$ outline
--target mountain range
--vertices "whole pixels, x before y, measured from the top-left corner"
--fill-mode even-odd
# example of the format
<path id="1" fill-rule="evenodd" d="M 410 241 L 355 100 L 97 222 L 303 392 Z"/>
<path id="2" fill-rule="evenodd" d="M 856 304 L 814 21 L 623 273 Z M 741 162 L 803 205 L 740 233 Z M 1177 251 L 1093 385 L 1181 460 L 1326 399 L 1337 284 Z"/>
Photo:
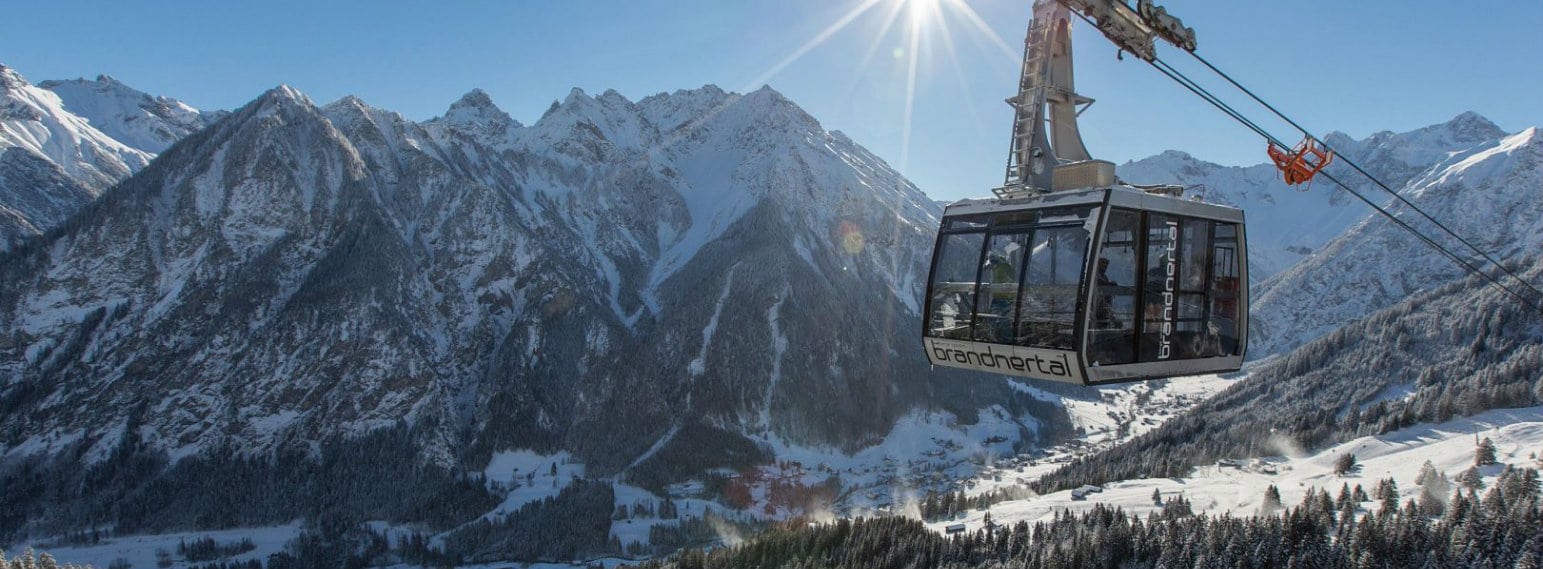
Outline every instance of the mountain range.
<path id="1" fill-rule="evenodd" d="M 940 205 L 846 135 L 829 130 L 771 87 L 740 95 L 709 86 L 631 100 L 612 90 L 595 96 L 576 89 L 527 126 L 496 107 L 487 93 L 474 89 L 432 120 L 414 121 L 351 96 L 320 106 L 292 87 L 276 87 L 234 112 L 203 112 L 170 98 L 146 95 L 109 78 L 29 83 L 12 69 L 0 71 L 0 383 L 0 481 L 23 489 L 1 503 L 0 538 L 72 529 L 78 519 L 109 520 L 124 530 L 279 523 L 317 514 L 318 502 L 353 516 L 453 526 L 490 508 L 490 491 L 467 480 L 502 451 L 568 453 L 594 476 L 613 476 L 661 493 L 667 484 L 773 461 L 773 447 L 799 446 L 852 452 L 880 440 L 904 417 L 941 409 L 965 422 L 996 405 L 1021 426 L 1021 448 L 1069 437 L 1063 402 L 1035 399 L 997 379 L 929 368 L 914 339 Z M 1246 210 L 1254 295 L 1252 357 L 1287 354 L 1314 341 L 1348 342 L 1339 329 L 1375 313 L 1430 322 L 1432 311 L 1453 311 L 1476 282 L 1323 180 L 1301 193 L 1280 183 L 1273 166 L 1224 167 L 1176 151 L 1119 166 L 1129 181 L 1183 183 L 1206 199 Z M 1490 252 L 1523 263 L 1540 243 L 1536 129 L 1510 134 L 1474 113 L 1423 130 L 1325 139 Z M 253 502 L 252 494 L 296 484 L 311 488 L 293 501 Z M 1099 392 L 1043 385 L 1047 391 L 1097 401 Z M 414 474 L 381 479 L 393 465 Z"/>
<path id="2" fill-rule="evenodd" d="M 399 429 L 411 431 L 409 448 L 392 451 L 446 472 L 479 468 L 502 449 L 570 450 L 596 474 L 621 473 L 654 489 L 714 467 L 736 468 L 770 459 L 759 440 L 854 449 L 885 434 L 898 417 L 921 405 L 969 412 L 1013 398 L 1003 385 L 972 386 L 959 374 L 927 374 L 925 359 L 911 347 L 938 208 L 883 161 L 817 121 L 769 87 L 743 96 L 708 87 L 631 101 L 612 91 L 594 97 L 576 89 L 529 127 L 511 119 L 478 90 L 469 93 L 438 118 L 418 123 L 350 97 L 320 106 L 290 87 L 277 88 L 165 149 L 149 164 L 46 233 L 14 247 L 0 271 L 0 378 L 0 448 L 8 459 L 110 465 L 127 447 L 148 461 L 169 466 L 230 450 L 239 460 L 297 452 L 326 462 L 325 441 Z M 1026 430 L 1040 419 L 1020 408 Z"/>

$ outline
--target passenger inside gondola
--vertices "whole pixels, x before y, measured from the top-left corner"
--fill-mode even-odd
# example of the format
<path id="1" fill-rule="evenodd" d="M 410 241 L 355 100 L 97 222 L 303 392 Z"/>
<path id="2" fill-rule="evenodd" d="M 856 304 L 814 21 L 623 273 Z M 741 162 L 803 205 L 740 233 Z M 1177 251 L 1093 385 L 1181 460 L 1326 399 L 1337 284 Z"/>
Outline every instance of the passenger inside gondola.
<path id="1" fill-rule="evenodd" d="M 941 338 L 972 340 L 974 306 L 976 301 L 977 275 L 981 265 L 979 261 L 985 237 L 985 233 L 972 232 L 947 235 L 941 243 L 941 252 L 934 276 L 929 321 L 930 335 Z M 971 228 L 972 221 L 954 221 L 955 225 Z M 985 223 L 977 223 L 979 227 L 983 228 Z"/>
<path id="2" fill-rule="evenodd" d="M 1122 322 L 1114 315 L 1111 289 L 1120 286 L 1108 276 L 1108 269 L 1110 262 L 1108 258 L 1102 256 L 1097 263 L 1096 284 L 1100 287 L 1095 316 L 1095 325 L 1100 329 L 1119 328 Z"/>
<path id="3" fill-rule="evenodd" d="M 1140 215 L 1134 212 L 1117 210 L 1110 213 L 1095 277 L 1095 308 L 1089 328 L 1088 362 L 1094 365 L 1126 364 L 1135 362 L 1136 293 L 1138 242 Z"/>
<path id="4" fill-rule="evenodd" d="M 981 273 L 983 290 L 979 295 L 975 340 L 996 343 L 1009 343 L 1012 336 L 1012 315 L 1018 296 L 1018 265 L 1020 265 L 1023 247 L 1018 240 L 1019 235 L 999 235 L 993 237 L 990 250 L 986 254 Z"/>

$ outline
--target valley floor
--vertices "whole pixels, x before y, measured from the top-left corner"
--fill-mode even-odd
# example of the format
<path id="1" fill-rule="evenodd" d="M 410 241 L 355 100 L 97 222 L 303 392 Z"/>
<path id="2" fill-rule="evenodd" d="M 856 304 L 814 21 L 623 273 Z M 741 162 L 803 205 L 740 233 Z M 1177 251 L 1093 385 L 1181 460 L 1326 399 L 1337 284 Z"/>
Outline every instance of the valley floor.
<path id="1" fill-rule="evenodd" d="M 710 511 L 740 519 L 896 514 L 916 517 L 915 501 L 927 490 L 975 495 L 1001 489 L 1018 488 L 1076 458 L 1112 446 L 1149 430 L 1242 378 L 1240 374 L 1109 387 L 1088 398 L 1063 400 L 1082 436 L 1070 442 L 1024 454 L 1012 454 L 1010 440 L 1021 423 L 995 408 L 984 410 L 976 425 L 958 425 L 949 414 L 919 413 L 903 420 L 885 440 L 852 456 L 771 442 L 776 448 L 779 463 L 736 475 L 749 487 L 750 506 L 738 511 L 699 497 L 700 484 L 680 484 L 670 490 L 683 514 L 698 515 Z M 1309 455 L 1282 445 L 1279 456 L 1238 457 L 1196 469 L 1184 478 L 1135 479 L 1110 483 L 1094 491 L 1067 491 L 998 503 L 985 510 L 970 510 L 953 519 L 930 522 L 927 527 L 942 533 L 962 523 L 969 532 L 981 527 L 988 512 L 998 525 L 1046 520 L 1061 510 L 1085 511 L 1102 502 L 1141 516 L 1161 510 L 1153 499 L 1154 491 L 1166 499 L 1182 495 L 1196 511 L 1247 516 L 1258 512 L 1268 485 L 1278 487 L 1283 504 L 1296 504 L 1311 487 L 1336 494 L 1344 483 L 1370 492 L 1380 479 L 1393 478 L 1407 500 L 1420 492 L 1414 480 L 1425 461 L 1452 478 L 1473 464 L 1475 437 L 1489 437 L 1496 445 L 1500 464 L 1480 469 L 1489 484 L 1505 465 L 1538 467 L 1537 453 L 1543 452 L 1543 407 L 1489 411 L 1477 416 L 1435 425 L 1419 425 L 1379 436 L 1359 438 Z M 159 549 L 175 554 L 179 543 L 209 536 L 222 544 L 249 537 L 257 547 L 230 560 L 265 559 L 301 532 L 299 523 L 281 526 L 143 536 L 117 536 L 93 546 L 72 547 L 35 543 L 61 561 L 104 568 L 121 559 L 138 568 L 157 567 Z M 484 473 L 490 485 L 508 491 L 507 499 L 486 516 L 504 516 L 525 503 L 554 495 L 583 473 L 583 466 L 564 454 L 546 456 L 516 451 L 497 454 Z M 813 486 L 833 476 L 839 477 L 843 486 L 834 511 L 808 512 L 779 506 L 772 488 L 785 488 L 792 482 Z M 649 541 L 649 527 L 679 522 L 648 515 L 613 522 L 611 533 L 624 544 Z M 617 506 L 651 505 L 659 498 L 637 487 L 615 484 Z M 1360 469 L 1344 477 L 1332 473 L 1338 455 L 1353 453 Z M 1046 399 L 1057 396 L 1020 385 L 1021 390 Z M 629 560 L 612 558 L 593 561 L 612 566 Z M 376 529 L 388 534 L 408 530 L 382 525 Z M 176 554 L 174 566 L 188 566 Z"/>
<path id="2" fill-rule="evenodd" d="M 97 569 L 104 569 L 114 566 L 115 561 L 127 562 L 131 568 L 146 569 L 157 567 L 158 550 L 176 558 L 179 544 L 208 537 L 223 545 L 249 538 L 256 548 L 223 560 L 227 562 L 266 561 L 269 555 L 282 551 L 288 543 L 303 531 L 299 522 L 280 526 L 148 535 L 118 536 L 108 538 L 95 545 L 75 547 L 53 547 L 45 543 L 33 544 L 40 551 L 46 551 L 61 563 L 90 566 Z M 177 563 L 185 567 L 186 563 Z"/>

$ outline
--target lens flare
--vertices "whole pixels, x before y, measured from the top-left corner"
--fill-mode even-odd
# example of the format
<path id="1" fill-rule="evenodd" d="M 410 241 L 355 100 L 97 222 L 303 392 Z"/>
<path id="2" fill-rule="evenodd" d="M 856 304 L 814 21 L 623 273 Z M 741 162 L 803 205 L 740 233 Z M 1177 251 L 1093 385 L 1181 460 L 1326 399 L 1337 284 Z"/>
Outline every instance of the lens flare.
<path id="1" fill-rule="evenodd" d="M 839 225 L 838 232 L 840 243 L 844 251 L 851 255 L 855 255 L 863 251 L 866 243 L 866 240 L 860 228 L 852 222 L 843 220 Z"/>

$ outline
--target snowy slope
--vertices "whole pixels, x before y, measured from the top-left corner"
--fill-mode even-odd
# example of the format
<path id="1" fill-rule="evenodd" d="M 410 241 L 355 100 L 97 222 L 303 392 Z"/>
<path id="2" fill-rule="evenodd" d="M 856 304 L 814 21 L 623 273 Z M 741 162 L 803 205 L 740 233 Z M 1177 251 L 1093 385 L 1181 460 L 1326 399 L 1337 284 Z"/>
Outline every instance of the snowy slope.
<path id="1" fill-rule="evenodd" d="M 1380 215 L 1363 219 L 1312 257 L 1258 287 L 1254 295 L 1251 334 L 1251 354 L 1256 357 L 1286 351 L 1418 292 L 1443 284 L 1466 274 L 1465 270 Z M 1527 258 L 1543 248 L 1543 141 L 1535 127 L 1450 154 L 1403 186 L 1399 193 L 1495 258 L 1510 261 Z M 1438 233 L 1433 225 L 1402 206 L 1394 207 L 1400 218 L 1434 238 Z M 1436 241 L 1456 250 L 1463 248 L 1456 240 L 1439 236 Z M 1478 261 L 1478 254 L 1468 252 L 1464 257 Z"/>
<path id="2" fill-rule="evenodd" d="M 1481 469 L 1486 485 L 1492 485 L 1506 463 L 1517 467 L 1540 468 L 1535 454 L 1543 445 L 1543 406 L 1492 411 L 1469 418 L 1439 424 L 1414 426 L 1377 436 L 1362 437 L 1309 454 L 1251 457 L 1237 456 L 1243 467 L 1203 466 L 1182 477 L 1133 479 L 1106 484 L 1101 492 L 1089 494 L 1085 500 L 1074 499 L 1070 489 L 1028 499 L 1000 503 L 985 511 L 967 511 L 958 519 L 933 522 L 928 525 L 941 533 L 949 525 L 965 523 L 970 531 L 979 529 L 987 512 L 996 524 L 1045 521 L 1063 510 L 1085 511 L 1097 504 L 1116 506 L 1141 517 L 1161 510 L 1153 501 L 1154 490 L 1166 498 L 1183 495 L 1196 511 L 1247 516 L 1259 513 L 1266 487 L 1273 484 L 1279 489 L 1283 504 L 1295 505 L 1310 488 L 1337 495 L 1342 485 L 1361 486 L 1370 494 L 1379 479 L 1393 478 L 1402 494 L 1400 502 L 1419 497 L 1420 487 L 1414 483 L 1423 464 L 1429 460 L 1436 470 L 1452 478 L 1473 465 L 1474 436 L 1489 437 L 1496 445 L 1499 464 Z M 1339 454 L 1354 454 L 1360 469 L 1344 477 L 1332 473 Z M 1365 511 L 1377 511 L 1376 501 L 1362 504 Z M 1264 465 L 1274 467 L 1271 475 Z"/>
<path id="3" fill-rule="evenodd" d="M 576 90 L 527 127 L 496 108 L 486 93 L 469 92 L 442 117 L 420 124 L 352 97 L 322 106 L 283 86 L 173 146 L 66 228 L 0 269 L 0 384 L 8 406 L 0 449 L 10 461 L 63 455 L 98 464 L 128 439 L 139 452 L 173 461 L 228 447 L 245 453 L 318 452 L 318 442 L 400 426 L 411 430 L 415 456 L 432 465 L 489 464 L 504 453 L 569 454 L 593 476 L 615 476 L 652 489 L 717 468 L 741 468 L 770 459 L 760 441 L 848 453 L 876 440 L 925 403 L 967 416 L 1009 395 L 1003 382 L 928 372 L 913 338 L 938 209 L 913 185 L 844 135 L 829 131 L 773 89 L 733 95 L 710 86 L 631 101 L 613 91 L 594 97 Z M 1041 418 L 1021 412 L 1001 420 L 1033 430 Z"/>
<path id="4" fill-rule="evenodd" d="M 88 120 L 67 110 L 61 98 L 53 92 L 31 85 L 14 69 L 0 65 L 0 148 L 22 148 L 48 159 L 73 177 L 95 187 L 102 187 L 118 180 L 143 167 L 149 162 L 150 154 L 125 145 L 90 125 Z"/>
<path id="5" fill-rule="evenodd" d="M 147 165 L 152 155 L 124 144 L 93 127 L 88 120 L 67 110 L 59 96 L 50 91 L 32 85 L 13 69 L 0 64 L 0 252 L 8 249 L 21 238 L 38 234 L 58 224 L 89 202 L 103 190 Z"/>
<path id="6" fill-rule="evenodd" d="M 97 192 L 83 186 L 48 159 L 23 148 L 13 147 L 0 150 L 0 252 L 4 252 L 22 238 L 38 235 L 59 223 L 94 199 Z"/>
<path id="7" fill-rule="evenodd" d="M 1329 242 L 1372 213 L 1370 207 L 1324 178 L 1304 187 L 1291 187 L 1283 183 L 1278 170 L 1269 163 L 1246 167 L 1228 167 L 1206 162 L 1183 152 L 1171 151 L 1118 166 L 1121 178 L 1134 183 L 1175 183 L 1193 187 L 1190 192 L 1206 201 L 1242 208 L 1247 216 L 1250 278 L 1256 284 L 1284 271 L 1321 250 Z M 1404 133 L 1380 132 L 1359 140 L 1334 132 L 1324 138 L 1330 145 L 1397 189 L 1454 154 L 1493 142 L 1506 134 L 1491 122 L 1470 111 L 1443 123 Z M 1383 192 L 1371 190 L 1372 184 L 1339 162 L 1329 167 L 1329 173 L 1366 193 L 1380 203 L 1389 199 Z"/>
<path id="8" fill-rule="evenodd" d="M 269 556 L 280 552 L 302 533 L 301 523 L 296 522 L 286 525 L 269 527 L 229 529 L 109 538 L 98 544 L 82 546 L 53 546 L 47 543 L 33 544 L 40 551 L 48 551 L 58 562 L 100 568 L 111 567 L 116 560 L 122 559 L 128 562 L 130 567 L 158 567 L 158 549 L 172 554 L 173 567 L 181 568 L 199 566 L 176 554 L 178 546 L 202 539 L 211 539 L 221 545 L 235 544 L 250 539 L 255 549 L 221 560 L 227 562 L 266 561 Z"/>
<path id="9" fill-rule="evenodd" d="M 94 80 L 79 79 L 42 81 L 38 86 L 57 94 L 66 110 L 88 120 L 92 126 L 121 143 L 149 154 L 158 154 L 180 139 L 211 124 L 224 113 L 206 114 L 178 100 L 162 96 L 153 96 L 128 86 L 106 75 L 100 75 Z"/>

